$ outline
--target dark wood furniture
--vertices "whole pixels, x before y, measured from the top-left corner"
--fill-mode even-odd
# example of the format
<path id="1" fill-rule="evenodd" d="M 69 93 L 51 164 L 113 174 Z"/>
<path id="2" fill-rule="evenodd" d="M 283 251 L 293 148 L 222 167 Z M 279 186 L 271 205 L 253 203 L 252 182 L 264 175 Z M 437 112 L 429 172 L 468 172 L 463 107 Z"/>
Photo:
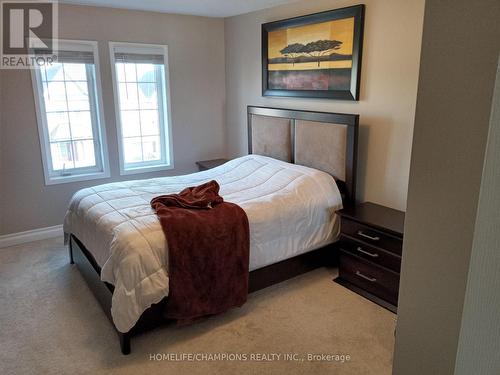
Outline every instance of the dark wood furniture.
<path id="1" fill-rule="evenodd" d="M 196 163 L 199 169 L 199 171 L 203 171 L 211 169 L 219 166 L 229 161 L 229 159 L 221 158 L 217 159 L 207 160 L 201 161 L 197 161 Z"/>
<path id="2" fill-rule="evenodd" d="M 334 176 L 336 182 L 342 197 L 344 207 L 352 206 L 355 202 L 356 192 L 357 162 L 358 135 L 359 125 L 359 115 L 323 112 L 306 111 L 278 108 L 247 106 L 247 113 L 248 141 L 248 154 L 254 153 L 252 141 L 252 124 L 256 117 L 279 118 L 290 119 L 291 137 L 290 143 L 291 149 L 291 163 L 296 165 L 295 154 L 296 143 L 301 141 L 296 138 L 296 122 L 301 121 L 324 123 L 332 127 L 336 127 L 343 126 L 347 127 L 346 134 L 344 162 L 345 173 L 345 177 Z M 310 165 L 305 166 L 314 167 Z"/>
<path id="3" fill-rule="evenodd" d="M 335 266 L 335 243 L 321 248 L 253 271 L 249 275 L 249 294 L 323 266 Z M 101 269 L 93 256 L 75 236 L 71 234 L 69 245 L 70 263 L 76 265 L 85 280 L 110 321 L 114 326 L 111 314 L 111 303 L 114 286 L 100 280 Z M 116 330 L 118 336 L 122 354 L 126 355 L 131 353 L 131 337 L 172 322 L 163 318 L 163 311 L 167 296 L 165 299 L 145 310 L 136 324 L 129 332 L 123 333 Z"/>
<path id="4" fill-rule="evenodd" d="M 360 204 L 346 208 L 338 212 L 341 217 L 341 235 L 336 247 L 340 250 L 339 259 L 339 275 L 334 281 L 386 308 L 393 312 L 397 311 L 404 224 L 405 213 L 370 202 Z"/>
<path id="5" fill-rule="evenodd" d="M 344 206 L 348 206 L 354 201 L 355 193 L 358 125 L 359 115 L 304 111 L 258 107 L 248 107 L 249 129 L 250 135 L 252 130 L 251 123 L 251 115 L 257 115 L 289 118 L 293 123 L 297 119 L 330 123 L 332 127 L 336 125 L 348 126 L 345 159 L 345 180 L 336 180 L 343 198 Z M 324 247 L 250 272 L 249 277 L 249 292 L 256 291 L 299 275 L 325 265 L 334 264 L 335 260 L 335 243 Z M 78 238 L 70 233 L 69 252 L 71 265 L 75 263 L 85 280 L 111 322 L 111 303 L 114 286 L 99 279 L 101 270 L 91 253 Z M 169 322 L 163 318 L 163 307 L 167 297 L 165 299 L 145 310 L 134 327 L 126 333 L 116 331 L 118 335 L 122 354 L 129 354 L 131 350 L 131 337 L 135 335 Z M 250 141 L 248 150 L 252 152 L 252 146 Z"/>

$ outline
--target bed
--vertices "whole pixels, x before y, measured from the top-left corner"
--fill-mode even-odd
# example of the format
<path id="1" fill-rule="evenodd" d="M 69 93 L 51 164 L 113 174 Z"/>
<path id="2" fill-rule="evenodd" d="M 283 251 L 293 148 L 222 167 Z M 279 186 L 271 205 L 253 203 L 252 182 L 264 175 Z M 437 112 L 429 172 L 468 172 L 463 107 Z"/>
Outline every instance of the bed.
<path id="1" fill-rule="evenodd" d="M 96 186 L 78 191 L 71 200 L 65 220 L 64 228 L 69 244 L 71 262 L 76 264 L 118 332 L 122 353 L 130 353 L 130 336 L 162 323 L 162 304 L 168 296 L 168 266 L 167 241 L 156 215 L 149 203 L 153 197 L 164 194 L 176 193 L 186 187 L 200 184 L 215 179 L 221 186 L 220 193 L 226 201 L 238 204 L 247 214 L 250 227 L 250 268 L 249 291 L 254 291 L 297 275 L 324 264 L 331 257 L 333 244 L 339 233 L 339 220 L 335 212 L 344 206 L 352 204 L 355 196 L 355 180 L 358 116 L 354 115 L 290 110 L 248 106 L 248 127 L 249 155 L 234 159 L 214 169 L 182 176 L 120 182 Z"/>

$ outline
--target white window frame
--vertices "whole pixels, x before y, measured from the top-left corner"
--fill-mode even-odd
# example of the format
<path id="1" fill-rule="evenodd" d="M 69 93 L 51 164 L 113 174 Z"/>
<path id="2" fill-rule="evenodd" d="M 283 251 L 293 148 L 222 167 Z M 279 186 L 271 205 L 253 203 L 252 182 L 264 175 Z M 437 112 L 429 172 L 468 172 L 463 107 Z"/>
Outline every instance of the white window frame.
<path id="1" fill-rule="evenodd" d="M 172 141 L 171 108 L 170 83 L 169 75 L 168 54 L 168 45 L 163 45 L 139 43 L 117 42 L 109 42 L 109 48 L 113 87 L 115 110 L 117 132 L 118 138 L 119 154 L 120 174 L 123 175 L 169 170 L 174 168 L 174 163 Z M 144 162 L 138 163 L 132 166 L 126 166 L 123 145 L 123 141 L 121 121 L 121 114 L 119 98 L 118 83 L 116 75 L 115 52 L 122 52 L 142 54 L 162 54 L 164 59 L 164 68 L 163 75 L 165 86 L 161 88 L 161 98 L 163 111 L 159 111 L 163 121 L 163 129 L 160 129 L 163 133 L 162 153 L 166 154 L 162 155 L 166 160 L 162 161 Z"/>
<path id="2" fill-rule="evenodd" d="M 103 111 L 101 76 L 99 63 L 98 46 L 98 41 L 74 40 L 57 39 L 59 50 L 76 51 L 87 51 L 93 53 L 95 75 L 94 80 L 87 81 L 89 85 L 93 85 L 93 90 L 89 90 L 89 95 L 95 94 L 95 98 L 89 97 L 90 101 L 90 110 L 93 121 L 98 122 L 91 127 L 98 132 L 93 135 L 94 142 L 98 142 L 95 148 L 95 153 L 96 163 L 101 164 L 96 167 L 70 169 L 64 174 L 56 172 L 52 170 L 51 154 L 46 113 L 44 99 L 43 86 L 39 68 L 35 67 L 31 69 L 31 73 L 38 129 L 45 183 L 47 185 L 51 185 L 96 179 L 109 178 L 110 173 L 105 126 Z M 88 79 L 93 77 L 87 76 Z"/>

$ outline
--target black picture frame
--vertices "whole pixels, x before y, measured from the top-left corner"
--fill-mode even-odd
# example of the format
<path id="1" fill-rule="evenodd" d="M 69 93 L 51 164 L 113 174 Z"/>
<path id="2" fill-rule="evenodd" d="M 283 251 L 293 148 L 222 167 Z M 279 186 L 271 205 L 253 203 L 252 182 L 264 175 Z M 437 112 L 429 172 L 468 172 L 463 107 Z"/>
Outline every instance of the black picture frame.
<path id="1" fill-rule="evenodd" d="M 318 98 L 358 101 L 359 99 L 363 40 L 364 18 L 365 8 L 364 4 L 352 6 L 328 11 L 262 24 L 262 96 Z M 268 52 L 269 42 L 269 33 L 276 30 L 302 26 L 342 19 L 354 17 L 353 46 L 349 88 L 341 90 L 303 90 L 281 89 L 269 88 Z"/>

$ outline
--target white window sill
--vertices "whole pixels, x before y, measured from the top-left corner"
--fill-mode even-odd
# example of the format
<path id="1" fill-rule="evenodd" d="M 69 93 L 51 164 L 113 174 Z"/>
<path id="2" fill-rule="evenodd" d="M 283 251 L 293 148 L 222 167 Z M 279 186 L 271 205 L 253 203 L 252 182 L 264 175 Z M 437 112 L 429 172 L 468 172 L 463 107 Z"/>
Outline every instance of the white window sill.
<path id="1" fill-rule="evenodd" d="M 77 174 L 66 176 L 54 176 L 45 178 L 45 185 L 53 185 L 67 183 L 85 181 L 89 180 L 109 178 L 111 173 L 107 172 L 94 172 L 92 173 L 81 174 Z"/>
<path id="2" fill-rule="evenodd" d="M 123 175 L 127 175 L 144 173 L 160 171 L 169 170 L 173 169 L 174 167 L 173 163 L 169 164 L 157 165 L 150 166 L 146 166 L 121 169 L 120 174 Z"/>

